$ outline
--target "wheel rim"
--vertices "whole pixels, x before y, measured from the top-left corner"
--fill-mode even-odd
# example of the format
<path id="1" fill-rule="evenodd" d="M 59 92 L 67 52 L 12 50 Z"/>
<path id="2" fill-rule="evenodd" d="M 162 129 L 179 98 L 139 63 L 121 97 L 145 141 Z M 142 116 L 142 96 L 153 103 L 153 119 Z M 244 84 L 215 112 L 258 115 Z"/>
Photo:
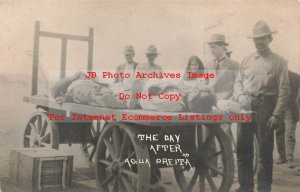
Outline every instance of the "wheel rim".
<path id="1" fill-rule="evenodd" d="M 94 168 L 95 164 L 94 158 L 95 156 L 97 143 L 99 138 L 101 127 L 100 121 L 94 121 L 89 128 L 91 133 L 92 138 L 90 141 L 86 141 L 81 144 L 81 150 L 83 154 L 85 159 L 88 163 L 91 168 Z"/>
<path id="2" fill-rule="evenodd" d="M 104 128 L 99 139 L 97 147 L 96 158 L 96 179 L 98 188 L 102 191 L 108 192 L 137 191 L 148 191 L 148 185 L 150 181 L 150 169 L 148 165 L 144 165 L 138 164 L 130 165 L 124 160 L 135 159 L 149 159 L 148 149 L 144 147 L 137 143 L 132 132 L 128 132 L 129 127 L 125 125 L 120 126 L 118 125 L 107 124 Z"/>
<path id="3" fill-rule="evenodd" d="M 24 147 L 27 148 L 35 148 L 39 147 L 52 148 L 58 148 L 59 143 L 58 142 L 58 133 L 57 128 L 54 123 L 51 122 L 48 118 L 47 113 L 43 112 L 35 112 L 30 118 L 26 126 L 24 136 Z"/>
<path id="4" fill-rule="evenodd" d="M 233 181 L 234 171 L 234 164 L 230 141 L 227 139 L 224 140 L 225 133 L 220 129 L 216 128 L 205 140 L 199 152 L 198 158 L 195 166 L 191 169 L 187 167 L 177 166 L 174 167 L 174 171 L 177 182 L 182 191 L 187 192 L 194 191 L 198 191 L 197 184 L 201 192 L 209 191 L 216 192 L 222 192 L 229 191 Z M 215 140 L 216 142 L 216 150 L 212 150 L 211 143 Z M 221 159 L 221 161 L 216 165 L 212 163 L 217 159 Z"/>

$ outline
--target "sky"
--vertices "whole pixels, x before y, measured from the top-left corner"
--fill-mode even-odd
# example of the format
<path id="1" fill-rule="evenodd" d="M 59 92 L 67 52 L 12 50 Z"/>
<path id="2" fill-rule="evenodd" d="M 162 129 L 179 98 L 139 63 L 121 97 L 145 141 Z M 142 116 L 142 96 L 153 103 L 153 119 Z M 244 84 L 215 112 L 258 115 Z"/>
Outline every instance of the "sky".
<path id="1" fill-rule="evenodd" d="M 268 23 L 271 28 L 278 30 L 271 45 L 272 50 L 287 59 L 290 70 L 300 73 L 300 0 L 259 0 L 230 0 L 217 1 L 213 0 L 199 1 L 93 1 L 67 0 L 63 1 L 53 0 L 0 0 L 0 36 L 1 40 L 0 47 L 1 54 L 0 59 L 1 66 L 0 73 L 9 73 L 13 75 L 31 75 L 32 61 L 31 52 L 33 48 L 34 25 L 35 21 L 41 21 L 41 30 L 46 31 L 84 35 L 88 34 L 89 27 L 93 27 L 95 31 L 94 36 L 94 55 L 93 64 L 95 70 L 113 70 L 118 65 L 124 62 L 123 50 L 125 45 L 133 45 L 136 53 L 135 60 L 140 63 L 146 62 L 145 51 L 150 44 L 155 45 L 160 53 L 156 61 L 160 65 L 165 69 L 174 70 L 181 70 L 185 68 L 188 58 L 193 55 L 199 56 L 204 62 L 208 62 L 212 57 L 207 46 L 207 41 L 212 33 L 221 33 L 225 35 L 229 44 L 229 49 L 233 51 L 232 58 L 239 62 L 246 56 L 255 51 L 253 43 L 247 36 L 251 35 L 254 24 L 259 20 L 263 20 Z M 60 51 L 61 41 L 56 39 L 41 38 L 40 45 L 40 73 L 44 73 L 47 79 L 51 70 L 59 70 L 60 60 Z M 87 43 L 71 41 L 68 43 L 67 70 L 82 70 L 87 68 Z"/>

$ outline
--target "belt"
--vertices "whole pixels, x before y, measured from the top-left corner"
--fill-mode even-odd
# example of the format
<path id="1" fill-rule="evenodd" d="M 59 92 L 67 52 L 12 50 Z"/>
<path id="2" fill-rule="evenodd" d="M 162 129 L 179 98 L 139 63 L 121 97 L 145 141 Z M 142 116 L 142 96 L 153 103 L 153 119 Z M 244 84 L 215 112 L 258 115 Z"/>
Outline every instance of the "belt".
<path id="1" fill-rule="evenodd" d="M 277 99 L 277 95 L 265 95 L 261 94 L 257 96 L 252 96 L 253 98 L 251 107 L 254 109 L 256 109 L 261 103 L 262 102 L 267 102 L 267 103 L 269 102 L 274 103 L 276 100 Z"/>
<path id="2" fill-rule="evenodd" d="M 270 100 L 277 99 L 277 95 L 265 95 L 261 94 L 257 96 L 258 99 L 265 100 Z"/>

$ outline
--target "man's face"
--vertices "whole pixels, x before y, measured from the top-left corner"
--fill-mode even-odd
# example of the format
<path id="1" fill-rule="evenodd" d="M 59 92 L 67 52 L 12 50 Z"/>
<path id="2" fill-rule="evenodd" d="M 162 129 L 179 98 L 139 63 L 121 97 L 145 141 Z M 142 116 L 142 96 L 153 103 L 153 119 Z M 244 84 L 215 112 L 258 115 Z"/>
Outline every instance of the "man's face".
<path id="1" fill-rule="evenodd" d="M 126 54 L 125 55 L 126 60 L 128 63 L 132 63 L 133 61 L 134 53 L 128 53 Z"/>
<path id="2" fill-rule="evenodd" d="M 148 54 L 146 55 L 148 59 L 149 64 L 150 63 L 154 63 L 155 60 L 157 56 L 157 54 Z"/>
<path id="3" fill-rule="evenodd" d="M 210 44 L 209 44 L 211 52 L 214 57 L 219 58 L 223 56 L 225 51 L 225 45 L 223 44 L 212 43 Z"/>
<path id="4" fill-rule="evenodd" d="M 199 63 L 198 65 L 197 61 L 193 60 L 192 61 L 190 64 L 190 68 L 191 72 L 195 72 L 194 73 L 198 71 L 199 69 Z"/>
<path id="5" fill-rule="evenodd" d="M 265 37 L 255 38 L 254 37 L 253 41 L 257 50 L 259 53 L 264 52 L 269 49 L 269 45 L 271 41 L 271 37 L 269 36 L 263 36 Z"/>

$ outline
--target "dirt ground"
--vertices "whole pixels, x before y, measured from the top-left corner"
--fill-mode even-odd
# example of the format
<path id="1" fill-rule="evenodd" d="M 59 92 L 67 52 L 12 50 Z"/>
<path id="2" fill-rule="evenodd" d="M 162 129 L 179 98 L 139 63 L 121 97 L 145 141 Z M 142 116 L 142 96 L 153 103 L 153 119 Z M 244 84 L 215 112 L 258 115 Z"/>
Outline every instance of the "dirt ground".
<path id="1" fill-rule="evenodd" d="M 22 137 L 25 125 L 30 114 L 35 111 L 34 106 L 23 102 L 23 95 L 29 95 L 31 87 L 17 84 L 8 84 L 6 85 L 0 85 L 0 91 L 2 94 L 0 102 L 0 182 L 0 191 L 9 192 L 22 192 L 23 190 L 11 184 L 9 180 L 9 154 L 12 148 L 17 148 L 22 147 Z M 74 168 L 73 187 L 71 191 L 89 192 L 96 191 L 96 185 L 93 170 L 88 168 L 84 161 L 78 145 L 71 146 L 63 145 L 60 150 L 71 152 L 75 154 L 74 163 Z M 273 178 L 274 176 L 273 192 L 296 192 L 300 191 L 300 176 L 295 175 L 295 169 L 289 169 L 284 165 L 274 165 L 274 171 Z M 174 192 L 179 191 L 174 176 L 172 169 L 162 169 L 162 174 L 163 182 L 166 187 L 167 191 Z M 299 144 L 297 144 L 295 154 L 295 162 L 298 167 L 300 167 L 300 149 Z M 232 187 L 234 190 L 237 186 L 237 176 L 235 175 L 234 185 Z M 297 134 L 297 138 L 300 142 L 300 130 L 298 125 Z M 274 151 L 274 159 L 277 159 L 276 148 Z"/>

